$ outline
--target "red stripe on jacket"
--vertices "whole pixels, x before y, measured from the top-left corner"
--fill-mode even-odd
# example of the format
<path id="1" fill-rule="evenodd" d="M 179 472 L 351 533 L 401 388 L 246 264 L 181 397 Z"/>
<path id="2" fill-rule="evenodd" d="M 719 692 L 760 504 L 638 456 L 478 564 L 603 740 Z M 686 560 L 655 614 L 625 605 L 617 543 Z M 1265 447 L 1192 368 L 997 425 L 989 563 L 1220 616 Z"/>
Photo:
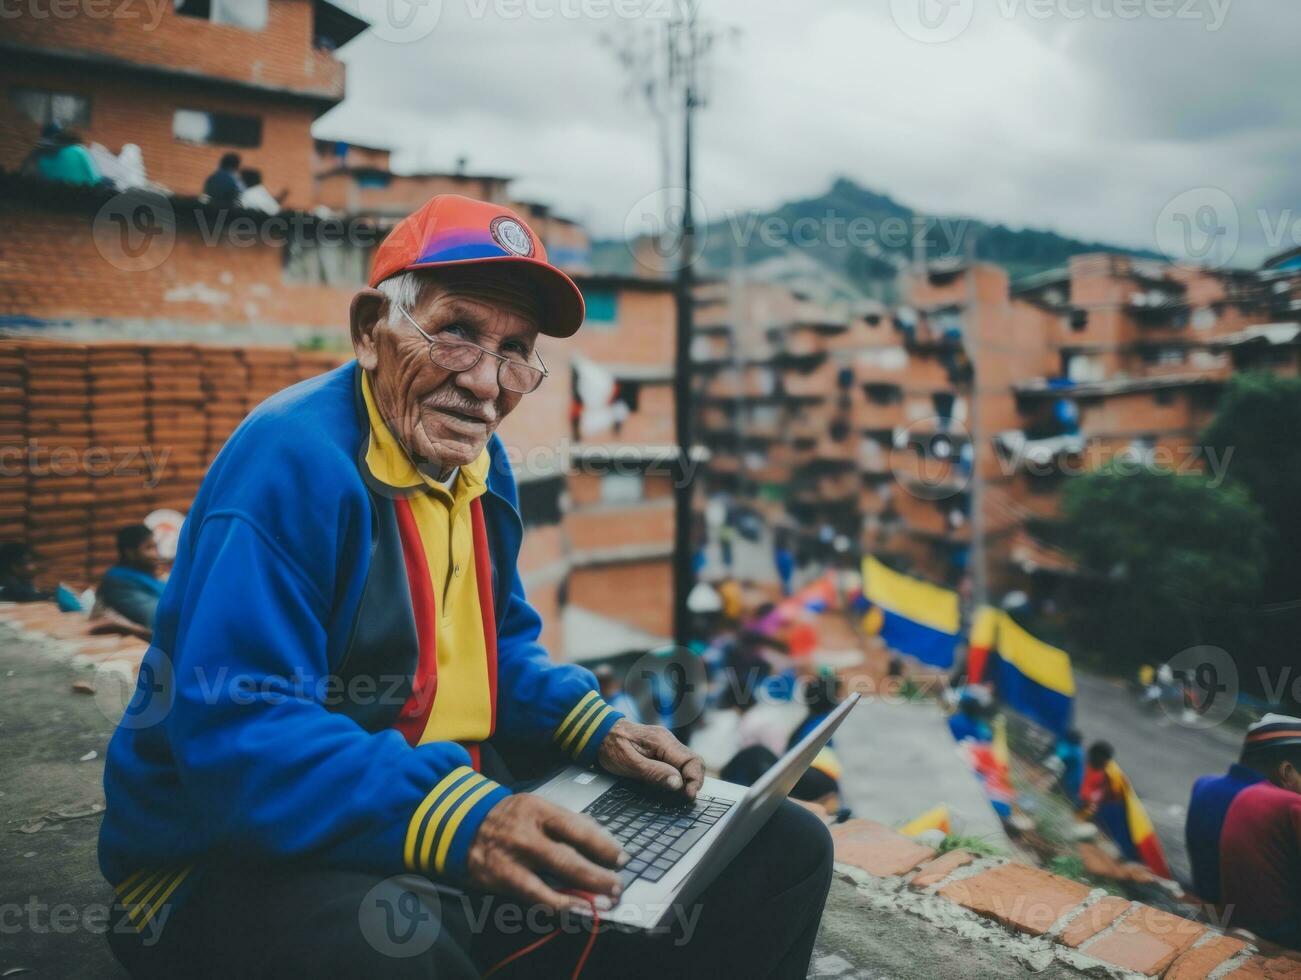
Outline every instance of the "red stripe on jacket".
<path id="1" fill-rule="evenodd" d="M 428 572 L 428 564 L 418 526 L 408 500 L 399 497 L 394 502 L 418 641 L 418 656 L 412 691 L 394 726 L 412 747 L 418 745 L 426 729 L 437 691 L 437 668 L 436 597 Z M 495 731 L 497 686 L 497 646 L 490 557 L 485 520 L 480 498 L 475 498 L 471 504 L 475 572 L 482 622 L 490 707 L 489 736 Z M 472 765 L 477 771 L 480 767 L 480 752 L 478 743 L 462 743 L 469 753 Z"/>

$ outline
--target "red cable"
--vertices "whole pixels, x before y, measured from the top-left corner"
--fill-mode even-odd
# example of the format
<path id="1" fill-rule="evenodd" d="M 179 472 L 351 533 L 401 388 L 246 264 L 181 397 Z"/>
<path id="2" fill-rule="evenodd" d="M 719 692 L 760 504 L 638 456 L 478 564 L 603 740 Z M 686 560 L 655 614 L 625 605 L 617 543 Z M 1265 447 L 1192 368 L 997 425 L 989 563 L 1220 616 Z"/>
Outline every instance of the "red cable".
<path id="1" fill-rule="evenodd" d="M 578 980 L 594 946 L 600 921 L 593 894 L 566 889 L 565 894 L 574 894 L 587 900 L 592 918 L 592 926 L 590 935 L 571 975 L 571 980 Z M 536 950 L 561 934 L 558 926 L 552 932 L 506 957 L 482 974 L 482 980 L 485 980 L 509 964 Z"/>

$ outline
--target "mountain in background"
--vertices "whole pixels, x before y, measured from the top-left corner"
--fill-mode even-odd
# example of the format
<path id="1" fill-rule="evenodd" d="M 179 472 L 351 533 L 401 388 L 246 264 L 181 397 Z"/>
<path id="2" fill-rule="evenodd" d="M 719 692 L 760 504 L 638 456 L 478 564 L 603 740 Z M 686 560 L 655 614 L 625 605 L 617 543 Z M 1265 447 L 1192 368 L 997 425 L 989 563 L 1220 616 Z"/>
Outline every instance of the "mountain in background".
<path id="1" fill-rule="evenodd" d="M 897 272 L 916 258 L 915 238 L 923 239 L 928 260 L 966 257 L 966 235 L 974 236 L 976 258 L 1005 267 L 1013 281 L 1060 266 L 1075 254 L 1105 251 L 1159 259 L 1155 253 L 1078 240 L 1047 231 L 1021 229 L 969 219 L 929 217 L 843 177 L 821 196 L 786 203 L 771 211 L 728 215 L 714 220 L 697 232 L 703 239 L 702 261 L 696 265 L 698 274 L 722 274 L 739 262 L 746 266 L 782 264 L 783 260 L 807 266 L 810 260 L 873 299 L 895 301 Z M 593 260 L 597 272 L 630 274 L 636 271 L 630 244 L 620 240 L 603 240 L 593 244 Z"/>

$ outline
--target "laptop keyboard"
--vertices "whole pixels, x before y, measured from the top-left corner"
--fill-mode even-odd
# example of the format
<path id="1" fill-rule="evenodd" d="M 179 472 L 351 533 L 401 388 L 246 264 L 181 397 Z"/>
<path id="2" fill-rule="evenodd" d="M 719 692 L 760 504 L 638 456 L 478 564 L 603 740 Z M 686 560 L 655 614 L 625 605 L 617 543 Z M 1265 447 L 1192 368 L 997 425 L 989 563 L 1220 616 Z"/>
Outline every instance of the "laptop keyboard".
<path id="1" fill-rule="evenodd" d="M 608 790 L 582 811 L 592 817 L 620 843 L 631 858 L 620 872 L 620 884 L 626 888 L 634 879 L 658 882 L 709 830 L 733 806 L 734 802 L 699 794 L 693 804 L 681 799 L 649 795 L 621 782 Z"/>

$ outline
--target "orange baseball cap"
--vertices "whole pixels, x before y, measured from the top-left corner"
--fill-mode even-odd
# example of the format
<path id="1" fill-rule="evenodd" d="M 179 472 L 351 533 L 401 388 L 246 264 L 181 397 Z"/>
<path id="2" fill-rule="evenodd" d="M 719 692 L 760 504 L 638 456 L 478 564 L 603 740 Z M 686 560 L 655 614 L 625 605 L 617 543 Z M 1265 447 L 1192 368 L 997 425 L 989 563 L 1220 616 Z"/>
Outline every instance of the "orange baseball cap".
<path id="1" fill-rule="evenodd" d="M 510 209 L 459 195 L 446 194 L 435 196 L 396 225 L 376 250 L 368 283 L 373 288 L 386 279 L 405 271 L 446 267 L 509 264 L 535 284 L 542 305 L 540 333 L 565 339 L 577 332 L 585 318 L 585 304 L 579 288 L 568 275 L 549 262 L 543 243 L 527 224 Z"/>

